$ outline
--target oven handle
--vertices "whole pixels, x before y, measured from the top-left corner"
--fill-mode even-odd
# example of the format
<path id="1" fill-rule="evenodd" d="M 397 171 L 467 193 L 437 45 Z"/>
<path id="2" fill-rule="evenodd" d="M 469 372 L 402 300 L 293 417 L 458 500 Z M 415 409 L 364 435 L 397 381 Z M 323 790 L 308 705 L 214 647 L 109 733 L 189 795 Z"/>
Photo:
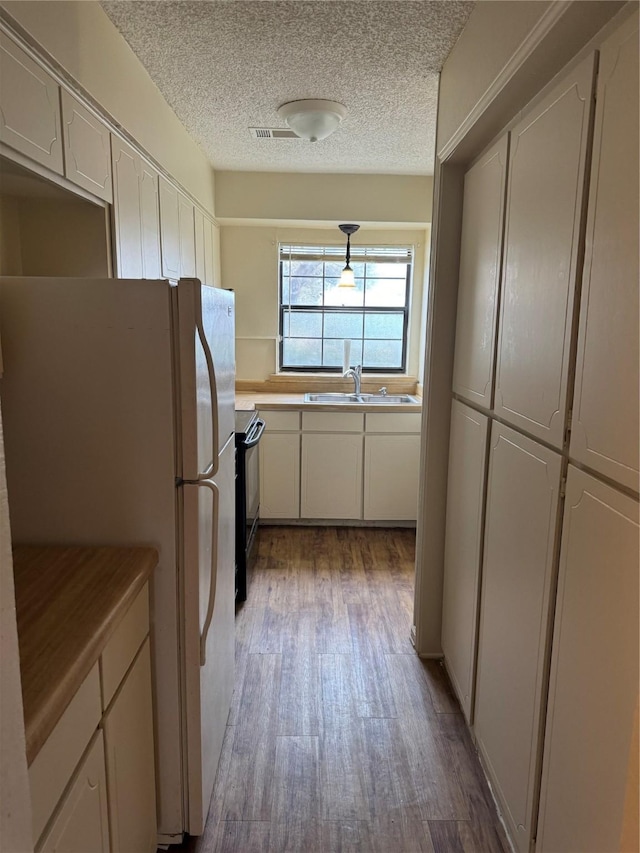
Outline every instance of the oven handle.
<path id="1" fill-rule="evenodd" d="M 266 427 L 266 423 L 261 419 L 257 419 L 249 434 L 243 443 L 243 445 L 247 450 L 257 445 Z"/>

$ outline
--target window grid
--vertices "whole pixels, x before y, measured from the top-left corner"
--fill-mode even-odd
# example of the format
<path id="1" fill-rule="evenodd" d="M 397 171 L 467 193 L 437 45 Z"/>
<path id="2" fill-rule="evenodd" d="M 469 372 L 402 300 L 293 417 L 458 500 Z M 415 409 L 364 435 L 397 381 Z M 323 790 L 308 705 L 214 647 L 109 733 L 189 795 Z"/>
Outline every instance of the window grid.
<path id="1" fill-rule="evenodd" d="M 280 312 L 279 364 L 282 371 L 303 371 L 342 372 L 342 356 L 338 365 L 327 364 L 327 342 L 341 342 L 345 338 L 351 340 L 353 353 L 353 344 L 360 345 L 361 355 L 360 361 L 364 363 L 366 343 L 370 341 L 396 341 L 401 343 L 401 353 L 400 364 L 372 365 L 364 364 L 363 369 L 369 372 L 405 372 L 406 365 L 410 283 L 412 264 L 412 249 L 408 247 L 352 247 L 351 260 L 353 268 L 362 265 L 362 275 L 356 275 L 356 281 L 362 280 L 362 305 L 331 305 L 326 303 L 328 279 L 336 279 L 339 274 L 327 275 L 327 263 L 339 264 L 341 270 L 344 263 L 344 247 L 279 246 Z M 404 300 L 402 305 L 367 305 L 368 283 L 379 278 L 375 270 L 375 263 L 398 263 L 405 266 L 405 276 L 385 276 L 389 278 L 404 279 Z M 285 364 L 285 342 L 297 339 L 318 340 L 320 345 L 320 356 L 315 364 Z M 326 322 L 331 315 L 361 315 L 360 335 L 345 335 L 341 337 L 326 337 Z M 402 337 L 367 335 L 367 317 L 377 315 L 395 316 L 402 319 Z M 313 281 L 321 281 L 321 298 L 319 304 L 292 304 L 292 279 L 306 279 Z M 290 335 L 293 315 L 320 314 L 320 335 Z M 321 271 L 314 275 L 294 272 L 292 268 L 295 262 L 310 261 L 321 262 Z M 352 355 L 352 364 L 359 363 Z"/>

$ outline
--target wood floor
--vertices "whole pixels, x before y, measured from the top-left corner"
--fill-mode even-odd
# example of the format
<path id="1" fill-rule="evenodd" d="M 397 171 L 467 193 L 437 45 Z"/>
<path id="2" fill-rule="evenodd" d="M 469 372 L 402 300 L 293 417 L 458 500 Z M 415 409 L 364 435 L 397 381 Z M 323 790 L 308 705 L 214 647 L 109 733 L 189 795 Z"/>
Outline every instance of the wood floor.
<path id="1" fill-rule="evenodd" d="M 191 853 L 456 853 L 504 853 L 508 848 L 459 708 L 451 693 L 442 667 L 437 662 L 420 661 L 408 640 L 412 622 L 415 533 L 407 529 L 263 527 L 259 532 L 258 557 L 247 601 L 237 613 L 236 687 L 205 835 L 183 846 Z"/>

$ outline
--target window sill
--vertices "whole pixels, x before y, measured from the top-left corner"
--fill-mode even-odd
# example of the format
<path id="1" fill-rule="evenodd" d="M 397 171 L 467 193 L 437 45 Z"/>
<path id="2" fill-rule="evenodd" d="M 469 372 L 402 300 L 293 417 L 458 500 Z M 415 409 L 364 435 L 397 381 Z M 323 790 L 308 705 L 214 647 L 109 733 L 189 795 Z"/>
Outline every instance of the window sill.
<path id="1" fill-rule="evenodd" d="M 307 373 L 296 374 L 291 372 L 277 374 L 272 374 L 265 381 L 237 380 L 235 389 L 240 392 L 291 393 L 317 392 L 324 391 L 350 391 L 353 387 L 353 380 L 343 378 L 337 374 Z M 416 395 L 421 395 L 422 389 L 416 377 L 394 374 L 370 374 L 365 373 L 362 377 L 362 390 L 369 393 L 379 390 L 381 386 L 386 386 L 390 393 L 403 393 Z"/>

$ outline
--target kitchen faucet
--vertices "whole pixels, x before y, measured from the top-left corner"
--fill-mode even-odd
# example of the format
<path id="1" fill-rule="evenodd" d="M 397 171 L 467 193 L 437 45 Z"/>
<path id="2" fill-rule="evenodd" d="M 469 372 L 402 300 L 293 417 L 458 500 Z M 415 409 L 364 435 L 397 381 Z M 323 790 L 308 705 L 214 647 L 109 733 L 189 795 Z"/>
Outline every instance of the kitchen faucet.
<path id="1" fill-rule="evenodd" d="M 343 378 L 351 378 L 354 380 L 355 390 L 355 395 L 358 396 L 361 394 L 361 381 L 362 365 L 358 364 L 355 368 L 350 368 L 343 373 Z"/>

